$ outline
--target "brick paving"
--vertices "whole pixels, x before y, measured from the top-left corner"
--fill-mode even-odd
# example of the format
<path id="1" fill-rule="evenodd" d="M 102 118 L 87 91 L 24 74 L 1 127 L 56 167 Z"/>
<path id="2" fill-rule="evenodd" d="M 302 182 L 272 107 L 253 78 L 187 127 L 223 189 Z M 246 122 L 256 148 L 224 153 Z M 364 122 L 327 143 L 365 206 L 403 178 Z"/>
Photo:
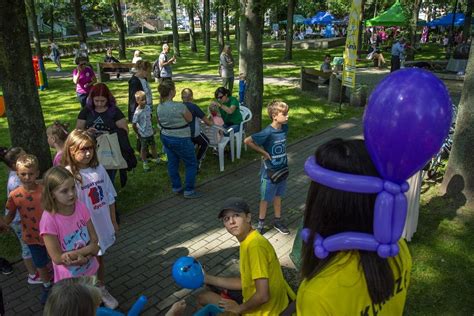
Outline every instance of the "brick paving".
<path id="1" fill-rule="evenodd" d="M 205 266 L 210 274 L 237 273 L 236 267 L 238 263 L 238 242 L 223 227 L 216 217 L 216 210 L 228 196 L 241 196 L 247 200 L 254 215 L 258 211 L 259 191 L 259 161 L 255 161 L 239 169 L 222 175 L 199 185 L 198 189 L 205 194 L 203 198 L 195 200 L 187 200 L 174 195 L 130 212 L 123 217 L 117 243 L 108 251 L 105 257 L 108 284 L 110 291 L 120 302 L 119 311 L 127 311 L 140 294 L 146 295 L 149 299 L 146 309 L 141 315 L 163 315 L 170 305 L 183 297 L 189 304 L 187 314 L 191 314 L 194 301 L 191 291 L 180 289 L 174 282 L 171 276 L 171 267 L 174 261 L 181 256 L 190 255 L 195 257 Z M 283 200 L 283 216 L 291 231 L 291 235 L 282 235 L 270 227 L 273 209 L 268 210 L 268 230 L 264 235 L 273 244 L 286 275 L 295 276 L 294 266 L 288 256 L 294 240 L 297 227 L 301 219 L 309 181 L 304 174 L 303 165 L 306 158 L 313 153 L 319 144 L 335 137 L 356 137 L 362 135 L 361 120 L 352 119 L 324 132 L 306 138 L 290 145 L 288 149 L 290 172 L 287 195 Z M 40 315 L 42 311 L 39 301 L 40 286 L 27 285 L 26 272 L 22 263 L 17 263 L 14 267 L 15 273 L 7 277 L 0 275 L 0 281 L 3 289 L 7 315 Z"/>

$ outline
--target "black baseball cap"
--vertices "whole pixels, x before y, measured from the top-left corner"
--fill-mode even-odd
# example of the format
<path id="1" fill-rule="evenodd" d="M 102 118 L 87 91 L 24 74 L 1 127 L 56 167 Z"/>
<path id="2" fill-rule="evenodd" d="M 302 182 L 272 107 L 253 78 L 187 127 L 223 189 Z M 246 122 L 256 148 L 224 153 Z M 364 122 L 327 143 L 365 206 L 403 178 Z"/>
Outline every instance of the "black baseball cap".
<path id="1" fill-rule="evenodd" d="M 246 203 L 244 199 L 237 197 L 232 197 L 227 199 L 219 210 L 218 218 L 221 219 L 223 216 L 225 211 L 227 210 L 231 210 L 238 213 L 243 213 L 247 214 L 250 213 L 249 205 Z"/>

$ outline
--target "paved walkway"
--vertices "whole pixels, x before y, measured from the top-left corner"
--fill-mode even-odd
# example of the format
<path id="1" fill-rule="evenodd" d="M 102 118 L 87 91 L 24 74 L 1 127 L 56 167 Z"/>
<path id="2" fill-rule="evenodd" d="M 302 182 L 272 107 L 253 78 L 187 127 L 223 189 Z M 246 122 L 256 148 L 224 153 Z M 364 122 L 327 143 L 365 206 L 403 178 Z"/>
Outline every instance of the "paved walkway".
<path id="1" fill-rule="evenodd" d="M 208 272 L 213 274 L 234 272 L 238 257 L 238 243 L 223 227 L 216 217 L 218 208 L 228 196 L 241 196 L 247 200 L 254 214 L 257 210 L 259 198 L 258 182 L 259 160 L 199 185 L 199 190 L 205 194 L 203 198 L 196 200 L 188 200 L 174 196 L 161 200 L 124 215 L 117 242 L 106 255 L 108 285 L 111 292 L 120 302 L 120 310 L 127 311 L 140 294 L 146 295 L 150 300 L 143 315 L 163 315 L 170 305 L 180 299 L 185 298 L 189 303 L 188 315 L 192 314 L 193 299 L 190 291 L 180 289 L 174 282 L 171 276 L 171 266 L 177 258 L 186 255 L 195 256 L 203 264 L 208 267 Z M 304 173 L 303 166 L 305 159 L 314 152 L 319 144 L 335 137 L 352 137 L 361 135 L 361 120 L 353 119 L 334 128 L 291 144 L 288 149 L 290 172 L 287 195 L 283 202 L 283 214 L 292 232 L 290 235 L 281 235 L 271 228 L 265 235 L 275 248 L 286 275 L 295 275 L 293 265 L 288 256 L 292 246 L 297 226 L 301 219 L 309 182 Z M 41 313 L 41 307 L 39 303 L 40 287 L 28 285 L 26 281 L 26 272 L 21 262 L 14 265 L 15 274 L 7 277 L 0 275 L 0 282 L 4 292 L 7 315 L 37 315 Z"/>

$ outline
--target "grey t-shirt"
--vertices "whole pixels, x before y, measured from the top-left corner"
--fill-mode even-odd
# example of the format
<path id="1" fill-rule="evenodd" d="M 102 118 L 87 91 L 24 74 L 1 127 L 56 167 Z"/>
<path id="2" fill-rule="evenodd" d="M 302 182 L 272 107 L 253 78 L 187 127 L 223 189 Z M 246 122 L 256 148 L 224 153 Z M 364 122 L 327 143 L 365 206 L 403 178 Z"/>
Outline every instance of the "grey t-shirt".
<path id="1" fill-rule="evenodd" d="M 188 110 L 185 104 L 178 102 L 170 101 L 166 101 L 159 104 L 157 108 L 157 116 L 159 121 L 162 134 L 168 136 L 185 138 L 186 137 L 191 137 L 191 131 L 188 123 L 184 118 L 184 113 Z"/>
<path id="2" fill-rule="evenodd" d="M 171 65 L 169 64 L 162 67 L 161 66 L 160 73 L 161 78 L 171 78 L 172 76 L 172 72 Z M 169 59 L 168 55 L 162 52 L 159 56 L 159 63 L 167 62 Z"/>
<path id="3" fill-rule="evenodd" d="M 232 56 L 224 53 L 221 53 L 220 57 L 221 77 L 224 78 L 229 78 L 234 77 L 234 72 L 233 68 L 234 66 L 234 62 Z"/>

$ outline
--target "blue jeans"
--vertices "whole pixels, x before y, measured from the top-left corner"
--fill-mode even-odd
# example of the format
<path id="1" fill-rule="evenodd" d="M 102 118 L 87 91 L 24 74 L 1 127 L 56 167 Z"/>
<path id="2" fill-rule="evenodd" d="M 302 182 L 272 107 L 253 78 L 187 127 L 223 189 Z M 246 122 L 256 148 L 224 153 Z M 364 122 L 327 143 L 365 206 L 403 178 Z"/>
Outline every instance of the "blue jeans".
<path id="1" fill-rule="evenodd" d="M 235 125 L 229 124 L 224 124 L 223 126 L 226 130 L 230 128 L 232 128 L 234 131 L 234 133 L 238 133 L 240 130 L 240 123 Z M 225 137 L 226 136 L 229 136 L 229 133 L 224 132 Z"/>
<path id="2" fill-rule="evenodd" d="M 197 161 L 193 144 L 190 137 L 184 138 L 168 136 L 161 134 L 161 140 L 168 158 L 168 171 L 172 184 L 172 190 L 175 192 L 179 192 L 183 189 L 179 172 L 179 164 L 181 159 L 184 163 L 185 167 L 185 181 L 184 194 L 186 195 L 194 193 L 196 175 L 197 173 Z"/>

